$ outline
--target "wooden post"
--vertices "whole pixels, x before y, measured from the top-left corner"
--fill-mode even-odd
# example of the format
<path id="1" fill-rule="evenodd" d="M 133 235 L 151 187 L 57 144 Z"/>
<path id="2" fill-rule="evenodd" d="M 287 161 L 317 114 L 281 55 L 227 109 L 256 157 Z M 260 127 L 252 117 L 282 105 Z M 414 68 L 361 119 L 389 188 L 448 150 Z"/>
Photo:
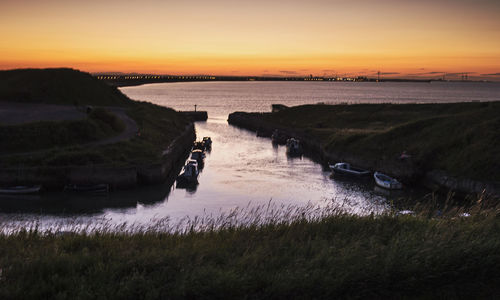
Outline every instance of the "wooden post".
<path id="1" fill-rule="evenodd" d="M 195 108 L 195 113 L 196 111 L 197 107 L 196 103 L 194 106 Z"/>

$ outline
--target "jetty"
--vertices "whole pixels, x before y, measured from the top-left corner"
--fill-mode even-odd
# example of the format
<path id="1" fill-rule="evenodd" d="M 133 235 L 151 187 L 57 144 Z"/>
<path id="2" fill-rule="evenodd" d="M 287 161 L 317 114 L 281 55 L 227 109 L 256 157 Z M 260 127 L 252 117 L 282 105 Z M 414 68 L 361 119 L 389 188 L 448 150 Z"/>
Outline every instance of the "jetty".
<path id="1" fill-rule="evenodd" d="M 183 115 L 189 120 L 193 122 L 196 121 L 205 121 L 208 119 L 208 115 L 207 111 L 181 111 L 179 112 Z"/>

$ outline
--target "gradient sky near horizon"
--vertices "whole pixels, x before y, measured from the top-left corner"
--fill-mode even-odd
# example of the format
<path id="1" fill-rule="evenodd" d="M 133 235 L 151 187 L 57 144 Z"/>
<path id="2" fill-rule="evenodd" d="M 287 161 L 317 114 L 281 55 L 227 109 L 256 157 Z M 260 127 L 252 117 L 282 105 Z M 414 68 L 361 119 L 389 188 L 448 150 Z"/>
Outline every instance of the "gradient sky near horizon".
<path id="1" fill-rule="evenodd" d="M 448 77 L 460 76 L 452 73 L 469 72 L 469 77 L 500 80 L 500 0 L 431 0 L 409 1 L 398 0 L 370 1 L 366 0 L 346 1 L 329 0 L 247 1 L 222 0 L 204 1 L 197 0 L 185 1 L 153 0 L 136 1 L 10 0 L 0 0 L 0 69 L 32 67 L 70 67 L 90 72 L 128 72 L 168 74 L 268 75 L 272 76 L 317 75 L 374 75 L 379 69 L 387 77 L 438 77 L 446 71 Z"/>

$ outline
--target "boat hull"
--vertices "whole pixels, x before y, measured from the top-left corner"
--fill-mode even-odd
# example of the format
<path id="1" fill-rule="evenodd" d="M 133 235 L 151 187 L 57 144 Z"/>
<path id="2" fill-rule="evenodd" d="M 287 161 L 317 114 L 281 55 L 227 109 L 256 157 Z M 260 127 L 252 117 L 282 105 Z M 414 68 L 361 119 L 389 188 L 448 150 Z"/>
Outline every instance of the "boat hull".
<path id="1" fill-rule="evenodd" d="M 41 189 L 41 188 L 40 184 L 36 186 L 20 186 L 14 187 L 0 188 L 0 194 L 13 195 L 17 195 L 34 194 L 39 193 Z"/>
<path id="2" fill-rule="evenodd" d="M 375 182 L 377 185 L 383 188 L 391 190 L 395 190 L 402 189 L 402 184 L 398 181 L 386 175 L 376 172 L 375 172 L 374 176 Z"/>
<path id="3" fill-rule="evenodd" d="M 197 177 L 193 176 L 178 176 L 176 182 L 177 180 L 177 185 L 178 187 L 182 187 L 187 186 L 194 185 L 198 184 L 198 180 Z"/>
<path id="4" fill-rule="evenodd" d="M 338 168 L 330 166 L 330 168 L 334 173 L 338 175 L 342 175 L 358 177 L 364 177 L 370 175 L 370 171 L 364 170 L 356 171 L 358 170 L 346 169 Z"/>

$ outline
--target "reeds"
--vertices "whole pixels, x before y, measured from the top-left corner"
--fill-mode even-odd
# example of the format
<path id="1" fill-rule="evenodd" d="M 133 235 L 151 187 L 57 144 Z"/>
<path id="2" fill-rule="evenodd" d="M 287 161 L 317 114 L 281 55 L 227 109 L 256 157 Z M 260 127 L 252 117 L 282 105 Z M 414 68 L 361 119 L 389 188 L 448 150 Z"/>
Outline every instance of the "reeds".
<path id="1" fill-rule="evenodd" d="M 207 232 L 250 228 L 257 229 L 267 226 L 286 226 L 296 222 L 317 223 L 329 218 L 366 218 L 399 217 L 406 215 L 417 218 L 442 219 L 469 218 L 490 216 L 497 217 L 500 213 L 500 203 L 499 199 L 483 192 L 475 197 L 469 197 L 457 203 L 453 193 L 449 193 L 443 200 L 433 193 L 427 195 L 422 199 L 411 206 L 400 206 L 393 202 L 389 204 L 371 203 L 363 207 L 359 203 L 353 204 L 354 199 L 348 198 L 326 200 L 317 204 L 308 203 L 304 205 L 278 204 L 270 200 L 264 205 L 253 205 L 250 201 L 245 207 L 235 207 L 226 211 L 220 209 L 215 213 L 209 213 L 205 211 L 202 215 L 188 216 L 175 219 L 169 216 L 163 217 L 154 217 L 147 222 L 129 223 L 125 222 L 117 223 L 104 217 L 98 218 L 79 217 L 60 219 L 53 221 L 45 217 L 35 218 L 29 216 L 24 219 L 19 219 L 16 215 L 15 219 L 4 218 L 0 220 L 0 234 L 7 235 L 15 235 L 21 232 L 27 232 L 48 235 L 58 235 L 71 233 L 80 234 L 119 234 L 123 235 L 144 234 L 165 234 L 184 235 L 197 232 Z M 411 200 L 397 199 L 403 203 Z"/>
<path id="2" fill-rule="evenodd" d="M 342 206 L 298 206 L 274 205 L 272 201 L 263 206 L 238 208 L 225 212 L 178 220 L 159 218 L 146 225 L 112 224 L 105 220 L 94 223 L 55 224 L 51 227 L 42 228 L 42 223 L 33 222 L 30 227 L 14 226 L 6 232 L 7 220 L 1 223 L 4 233 L 0 235 L 0 298 L 291 298 L 417 298 L 421 297 L 472 298 L 491 297 L 500 293 L 500 218 L 497 199 L 480 195 L 467 205 L 455 206 L 450 197 L 447 201 L 415 205 L 412 214 L 401 214 L 401 210 L 389 207 L 383 212 L 373 210 L 362 215 L 355 215 Z"/>

